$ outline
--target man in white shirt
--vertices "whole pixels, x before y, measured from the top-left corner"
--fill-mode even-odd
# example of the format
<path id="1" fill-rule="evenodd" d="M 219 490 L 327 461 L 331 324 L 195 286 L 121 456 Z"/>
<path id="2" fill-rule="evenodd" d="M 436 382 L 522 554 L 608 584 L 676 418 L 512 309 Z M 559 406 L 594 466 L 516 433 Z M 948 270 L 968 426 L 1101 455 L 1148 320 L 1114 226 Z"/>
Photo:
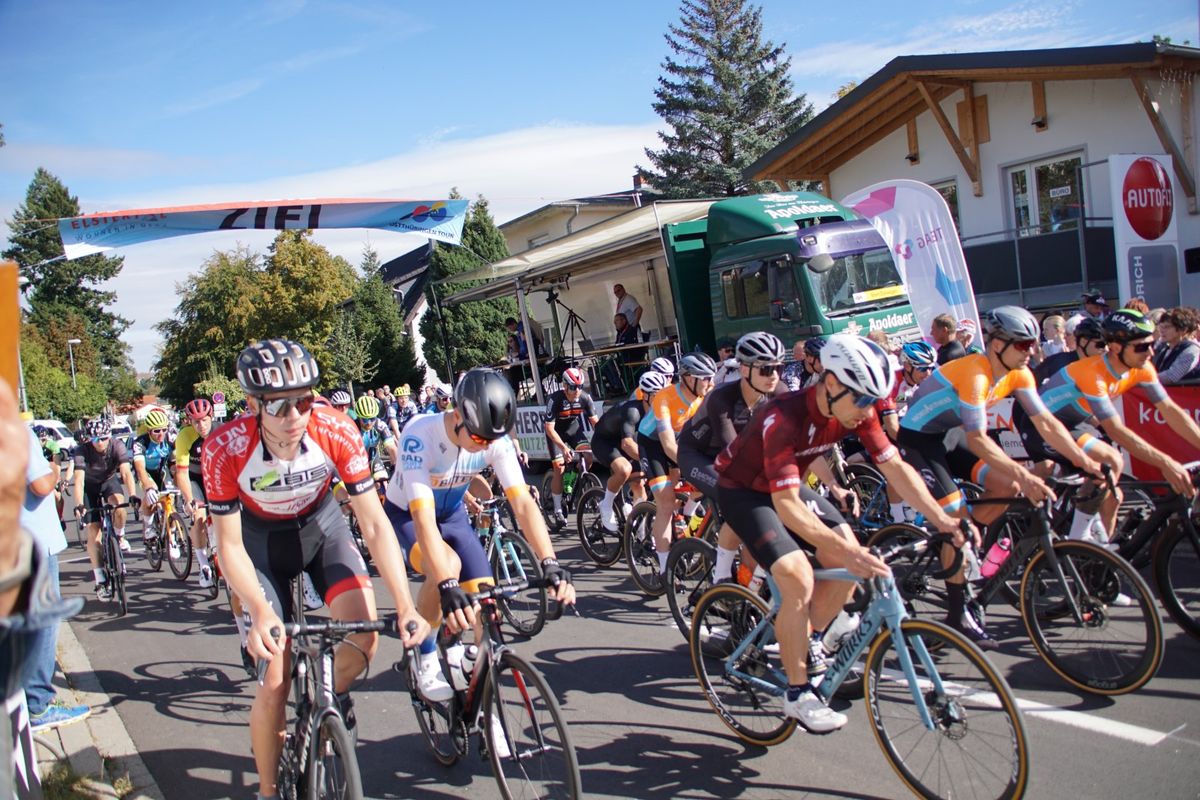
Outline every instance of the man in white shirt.
<path id="1" fill-rule="evenodd" d="M 643 310 L 637 299 L 626 292 L 624 285 L 619 283 L 614 285 L 613 291 L 618 303 L 614 313 L 623 314 L 631 327 L 640 333 L 640 322 Z"/>

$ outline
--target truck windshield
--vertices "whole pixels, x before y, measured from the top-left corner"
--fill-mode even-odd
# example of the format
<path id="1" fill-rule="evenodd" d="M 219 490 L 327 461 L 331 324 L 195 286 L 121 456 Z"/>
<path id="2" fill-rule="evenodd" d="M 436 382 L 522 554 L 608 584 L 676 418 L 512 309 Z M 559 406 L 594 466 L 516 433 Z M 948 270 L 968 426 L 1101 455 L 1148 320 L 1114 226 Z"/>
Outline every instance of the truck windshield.
<path id="1" fill-rule="evenodd" d="M 902 281 L 888 248 L 884 247 L 855 253 L 849 253 L 834 258 L 834 267 L 823 273 L 806 270 L 812 285 L 820 311 L 830 316 L 836 316 L 843 312 L 851 313 L 862 306 L 885 306 L 907 301 Z"/>

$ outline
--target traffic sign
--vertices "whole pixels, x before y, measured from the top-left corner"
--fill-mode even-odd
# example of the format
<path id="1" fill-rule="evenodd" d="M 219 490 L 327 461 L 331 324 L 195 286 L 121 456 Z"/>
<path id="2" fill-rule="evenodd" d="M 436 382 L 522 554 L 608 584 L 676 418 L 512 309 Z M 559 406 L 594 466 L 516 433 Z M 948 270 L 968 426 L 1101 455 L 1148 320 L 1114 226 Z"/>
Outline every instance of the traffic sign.
<path id="1" fill-rule="evenodd" d="M 223 404 L 225 401 L 225 394 L 221 391 L 215 391 L 212 396 L 212 400 L 214 404 Z"/>

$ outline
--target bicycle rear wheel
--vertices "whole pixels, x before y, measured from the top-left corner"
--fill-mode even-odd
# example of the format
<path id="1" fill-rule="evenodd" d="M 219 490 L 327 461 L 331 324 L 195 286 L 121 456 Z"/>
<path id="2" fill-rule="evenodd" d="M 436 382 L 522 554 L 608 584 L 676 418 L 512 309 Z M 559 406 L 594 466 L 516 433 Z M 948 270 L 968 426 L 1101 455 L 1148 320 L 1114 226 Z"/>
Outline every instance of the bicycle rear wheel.
<path id="1" fill-rule="evenodd" d="M 658 597 L 665 592 L 652 533 L 656 512 L 655 503 L 647 501 L 637 504 L 632 511 L 624 531 L 624 547 L 626 562 L 635 583 L 649 597 Z"/>
<path id="2" fill-rule="evenodd" d="M 912 661 L 921 698 L 934 726 L 932 731 L 924 726 L 898 654 L 895 632 L 883 629 L 869 646 L 864 694 L 876 739 L 896 774 L 918 796 L 929 798 L 1017 798 L 1023 796 L 1029 776 L 1028 743 L 1016 702 L 1007 684 L 978 648 L 952 629 L 931 620 L 904 619 L 900 632 Z M 925 664 L 915 651 L 921 643 L 928 650 L 937 650 Z M 935 686 L 935 679 L 940 680 L 942 692 Z"/>
<path id="3" fill-rule="evenodd" d="M 498 582 L 513 580 L 532 580 L 542 576 L 541 568 L 530 546 L 520 535 L 507 531 L 496 535 L 491 560 L 492 574 Z M 546 588 L 528 589 L 497 598 L 497 603 L 503 616 L 517 633 L 531 637 L 541 631 L 546 622 L 548 600 Z"/>
<path id="4" fill-rule="evenodd" d="M 607 567 L 612 565 L 620 558 L 622 551 L 622 530 L 624 526 L 624 512 L 614 501 L 614 513 L 617 519 L 618 527 L 616 531 L 608 531 L 601 522 L 600 503 L 604 494 L 604 488 L 587 490 L 580 498 L 576 517 L 578 533 L 583 550 L 598 566 Z"/>
<path id="5" fill-rule="evenodd" d="M 1057 541 L 1052 545 L 1066 582 L 1060 580 L 1044 551 L 1037 551 L 1026 567 L 1022 581 L 1022 616 L 1033 644 L 1047 664 L 1064 679 L 1083 691 L 1105 695 L 1118 695 L 1134 691 L 1154 677 L 1163 657 L 1163 635 L 1158 613 L 1146 583 L 1128 562 L 1096 545 L 1077 541 Z M 1083 619 L 1077 621 L 1071 605 L 1077 607 Z"/>
<path id="6" fill-rule="evenodd" d="M 778 656 L 752 643 L 734 665 L 727 664 L 728 657 L 769 613 L 767 603 L 738 584 L 719 584 L 701 596 L 694 613 L 689 639 L 690 652 L 695 673 L 709 703 L 723 723 L 745 741 L 756 745 L 769 746 L 785 741 L 795 730 L 796 720 L 784 717 L 782 709 L 786 682 L 782 675 Z M 751 681 L 751 676 L 774 684 L 769 688 Z"/>
<path id="7" fill-rule="evenodd" d="M 860 517 L 857 523 L 862 529 L 862 533 L 867 535 L 892 523 L 891 511 L 886 488 L 886 481 L 878 470 L 868 464 L 850 464 L 845 467 L 847 479 L 847 488 L 857 495 L 860 507 Z"/>
<path id="8" fill-rule="evenodd" d="M 321 720 L 313 740 L 306 784 L 306 796 L 308 800 L 362 800 L 363 796 L 359 766 L 355 754 L 354 743 L 342 719 L 336 713 L 327 713 Z"/>
<path id="9" fill-rule="evenodd" d="M 716 547 L 700 538 L 688 537 L 674 543 L 668 556 L 666 574 L 666 595 L 669 608 L 677 626 L 686 641 L 689 637 L 693 613 L 700 598 L 713 584 L 713 567 L 715 563 Z"/>
<path id="10" fill-rule="evenodd" d="M 1154 549 L 1154 576 L 1160 599 L 1168 612 L 1178 625 L 1192 637 L 1200 639 L 1200 542 L 1194 540 L 1184 526 L 1177 521 L 1158 540 Z"/>
<path id="11" fill-rule="evenodd" d="M 581 780 L 577 756 L 557 701 L 542 675 L 515 653 L 508 651 L 502 654 L 498 664 L 491 673 L 482 698 L 484 712 L 484 740 L 495 777 L 504 798 L 577 798 L 581 796 Z"/>
<path id="12" fill-rule="evenodd" d="M 143 547 L 151 571 L 156 572 L 161 569 L 163 558 L 163 515 L 157 507 L 148 521 L 143 525 Z M 157 535 L 153 537 L 146 537 L 147 528 L 153 530 Z"/>
<path id="13" fill-rule="evenodd" d="M 118 545 L 117 538 L 111 529 L 106 529 L 104 535 L 109 585 L 113 592 L 113 598 L 117 603 L 117 616 L 124 616 L 128 610 L 128 602 L 125 584 L 125 569 L 121 551 Z"/>
<path id="14" fill-rule="evenodd" d="M 191 570 L 193 557 L 192 546 L 188 533 L 187 526 L 181 514 L 174 512 L 167 518 L 162 537 L 164 545 L 167 549 L 167 560 L 173 574 L 180 580 L 186 580 Z"/>

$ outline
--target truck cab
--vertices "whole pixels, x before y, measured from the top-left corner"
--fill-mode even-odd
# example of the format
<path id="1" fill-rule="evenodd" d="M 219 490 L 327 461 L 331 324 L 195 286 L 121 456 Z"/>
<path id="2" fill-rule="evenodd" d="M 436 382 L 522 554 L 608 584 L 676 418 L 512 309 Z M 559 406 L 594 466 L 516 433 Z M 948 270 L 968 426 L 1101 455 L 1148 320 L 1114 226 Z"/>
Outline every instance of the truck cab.
<path id="1" fill-rule="evenodd" d="M 796 192 L 727 199 L 713 204 L 704 219 L 664 226 L 663 234 L 681 339 L 687 348 L 711 349 L 717 337 L 736 337 L 753 330 L 769 330 L 789 344 L 799 339 L 841 332 L 863 334 L 876 329 L 905 340 L 922 336 L 890 248 L 871 224 L 839 204 L 816 193 Z"/>

